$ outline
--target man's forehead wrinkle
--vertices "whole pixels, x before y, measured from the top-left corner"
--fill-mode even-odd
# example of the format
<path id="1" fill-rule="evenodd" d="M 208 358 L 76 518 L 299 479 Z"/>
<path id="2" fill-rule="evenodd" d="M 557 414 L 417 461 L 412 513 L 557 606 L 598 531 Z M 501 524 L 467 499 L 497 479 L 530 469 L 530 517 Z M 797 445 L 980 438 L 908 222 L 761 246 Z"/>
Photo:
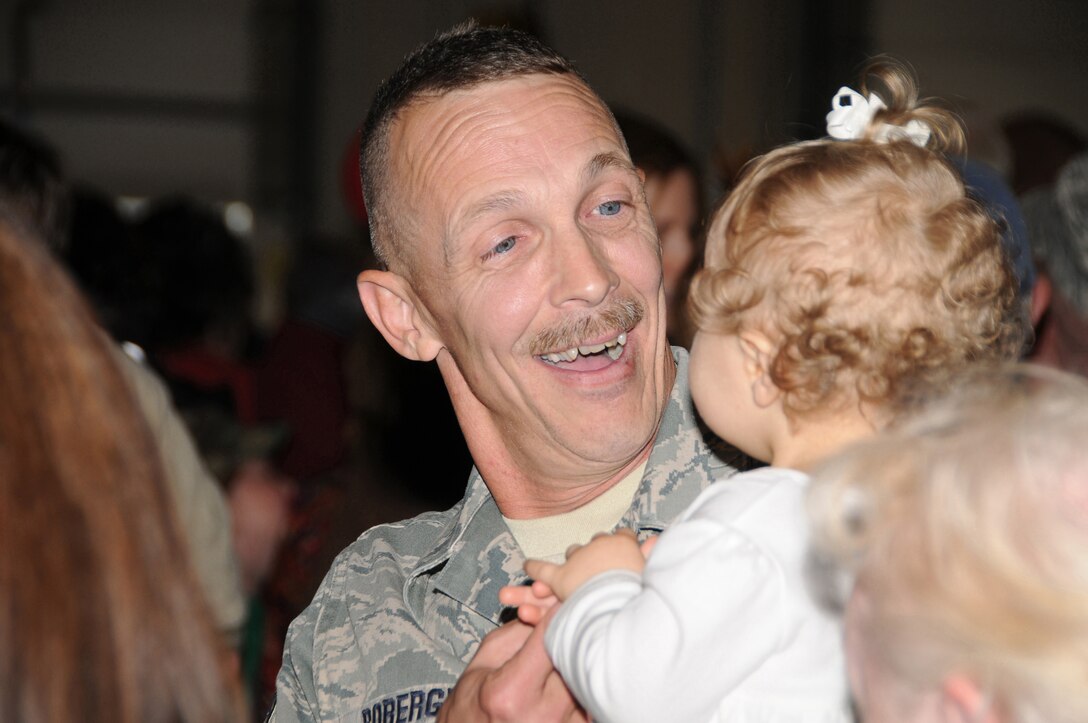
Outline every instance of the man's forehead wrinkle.
<path id="1" fill-rule="evenodd" d="M 437 97 L 412 104 L 411 112 L 406 112 L 395 127 L 396 139 L 392 144 L 397 150 L 395 163 L 401 170 L 401 187 L 406 190 L 411 198 L 408 206 L 417 208 L 441 202 L 439 197 L 444 186 L 436 175 L 442 167 L 442 162 L 455 151 L 464 151 L 470 136 L 461 130 L 468 120 L 463 113 L 452 113 L 441 106 L 448 98 Z M 450 237 L 444 229 L 439 242 L 444 263 L 448 268 L 451 263 Z"/>
<path id="2" fill-rule="evenodd" d="M 507 211 L 523 203 L 525 198 L 523 193 L 511 190 L 498 192 L 472 204 L 460 214 L 456 224 L 457 228 L 470 225 L 478 219 L 491 213 L 499 211 Z"/>
<path id="3" fill-rule="evenodd" d="M 404 136 L 415 138 L 418 142 L 405 144 L 405 159 L 418 187 L 426 192 L 431 192 L 442 185 L 443 178 L 432 178 L 459 156 L 465 157 L 487 153 L 492 142 L 490 138 L 506 119 L 488 108 L 433 108 L 425 116 L 418 116 L 411 119 L 412 128 L 406 123 Z"/>
<path id="4" fill-rule="evenodd" d="M 541 158 L 550 168 L 552 158 L 562 158 L 565 125 L 546 142 L 540 134 L 527 135 L 519 130 L 529 116 L 573 114 L 596 131 L 592 134 L 604 140 L 604 153 L 572 171 L 582 178 L 595 175 L 605 168 L 616 167 L 635 173 L 605 105 L 583 82 L 555 76 L 529 76 L 486 83 L 470 88 L 415 100 L 396 120 L 389 141 L 394 150 L 389 161 L 397 166 L 408 207 L 438 209 L 444 217 L 428 232 L 437 235 L 428 242 L 449 269 L 454 263 L 459 249 L 454 248 L 466 226 L 487 213 L 506 210 L 527 202 L 522 184 L 524 173 L 547 173 L 541 168 L 526 167 L 520 159 Z M 568 139 L 575 144 L 584 142 L 585 137 L 576 134 Z M 483 192 L 475 197 L 463 193 L 466 188 Z M 477 159 L 467 164 L 461 159 Z"/>
<path id="5" fill-rule="evenodd" d="M 450 235 L 446 233 L 443 233 L 441 241 L 441 246 L 443 254 L 443 258 L 444 268 L 449 269 L 452 265 L 452 253 Z"/>

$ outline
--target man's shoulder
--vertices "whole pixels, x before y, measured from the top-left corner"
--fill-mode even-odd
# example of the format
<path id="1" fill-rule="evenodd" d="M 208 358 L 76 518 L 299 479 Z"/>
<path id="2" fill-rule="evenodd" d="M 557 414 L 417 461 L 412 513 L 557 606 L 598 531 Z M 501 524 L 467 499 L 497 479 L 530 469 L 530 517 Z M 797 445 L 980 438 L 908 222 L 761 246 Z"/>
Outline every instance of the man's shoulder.
<path id="1" fill-rule="evenodd" d="M 442 615 L 428 609 L 424 594 L 409 582 L 424 568 L 443 565 L 450 537 L 456 533 L 461 504 L 447 511 L 425 513 L 414 518 L 369 529 L 337 556 L 309 607 L 291 625 L 278 687 L 277 719 L 309 709 L 315 716 L 364 720 L 394 720 L 384 714 L 408 705 L 408 721 L 432 715 L 464 666 L 459 651 L 446 640 L 441 623 L 432 619 Z"/>
<path id="2" fill-rule="evenodd" d="M 357 586 L 372 587 L 380 577 L 390 576 L 404 580 L 427 558 L 443 548 L 443 541 L 451 535 L 461 507 L 460 503 L 447 511 L 427 512 L 405 520 L 375 526 L 367 530 L 338 554 L 320 588 L 318 597 L 322 597 L 321 592 L 347 595 Z"/>
<path id="3" fill-rule="evenodd" d="M 372 554 L 393 555 L 411 557 L 438 544 L 456 523 L 463 503 L 459 502 L 453 507 L 447 510 L 425 512 L 405 520 L 377 525 L 363 532 L 356 540 L 343 550 L 339 557 L 364 556 Z"/>

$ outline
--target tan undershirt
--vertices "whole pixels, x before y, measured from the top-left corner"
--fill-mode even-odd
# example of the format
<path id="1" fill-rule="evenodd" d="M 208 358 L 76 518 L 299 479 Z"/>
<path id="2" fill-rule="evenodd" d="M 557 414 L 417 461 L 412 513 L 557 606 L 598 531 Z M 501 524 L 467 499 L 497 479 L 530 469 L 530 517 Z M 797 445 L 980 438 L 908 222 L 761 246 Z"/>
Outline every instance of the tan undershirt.
<path id="1" fill-rule="evenodd" d="M 647 462 L 643 462 L 614 486 L 587 504 L 569 512 L 542 518 L 518 520 L 503 518 L 527 559 L 540 559 L 552 562 L 564 562 L 566 549 L 573 544 L 584 544 L 596 533 L 613 529 L 627 512 L 644 473 Z"/>

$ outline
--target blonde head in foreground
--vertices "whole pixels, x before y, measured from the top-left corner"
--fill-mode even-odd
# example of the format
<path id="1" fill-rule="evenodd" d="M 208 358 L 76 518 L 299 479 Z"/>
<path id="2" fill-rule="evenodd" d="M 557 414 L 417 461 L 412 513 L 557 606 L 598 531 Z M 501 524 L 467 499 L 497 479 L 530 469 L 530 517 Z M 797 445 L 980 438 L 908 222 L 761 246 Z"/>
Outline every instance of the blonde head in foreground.
<path id="1" fill-rule="evenodd" d="M 1088 382 L 1074 375 L 1020 364 L 966 377 L 958 388 L 894 430 L 830 460 L 817 474 L 809 500 L 817 552 L 857 579 L 846 612 L 848 658 L 853 690 L 865 721 L 967 721 L 997 723 L 1078 723 L 1088 720 L 1088 444 Z"/>

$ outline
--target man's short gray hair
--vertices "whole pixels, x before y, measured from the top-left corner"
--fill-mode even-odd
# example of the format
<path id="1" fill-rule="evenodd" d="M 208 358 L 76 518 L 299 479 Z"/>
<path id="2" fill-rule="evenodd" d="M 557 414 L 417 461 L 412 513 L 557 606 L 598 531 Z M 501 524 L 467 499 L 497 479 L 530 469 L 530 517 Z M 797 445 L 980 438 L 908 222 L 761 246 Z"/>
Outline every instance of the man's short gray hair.
<path id="1" fill-rule="evenodd" d="M 571 75 L 585 82 L 571 62 L 530 34 L 507 28 L 480 27 L 472 21 L 457 26 L 424 44 L 408 55 L 397 70 L 383 82 L 376 93 L 363 126 L 360 161 L 365 201 L 368 210 L 372 245 L 379 261 L 388 268 L 393 261 L 403 266 L 396 214 L 413 212 L 409 209 L 390 208 L 390 181 L 388 177 L 390 129 L 401 111 L 419 99 L 437 97 L 454 90 L 470 88 L 488 82 L 535 74 Z"/>

